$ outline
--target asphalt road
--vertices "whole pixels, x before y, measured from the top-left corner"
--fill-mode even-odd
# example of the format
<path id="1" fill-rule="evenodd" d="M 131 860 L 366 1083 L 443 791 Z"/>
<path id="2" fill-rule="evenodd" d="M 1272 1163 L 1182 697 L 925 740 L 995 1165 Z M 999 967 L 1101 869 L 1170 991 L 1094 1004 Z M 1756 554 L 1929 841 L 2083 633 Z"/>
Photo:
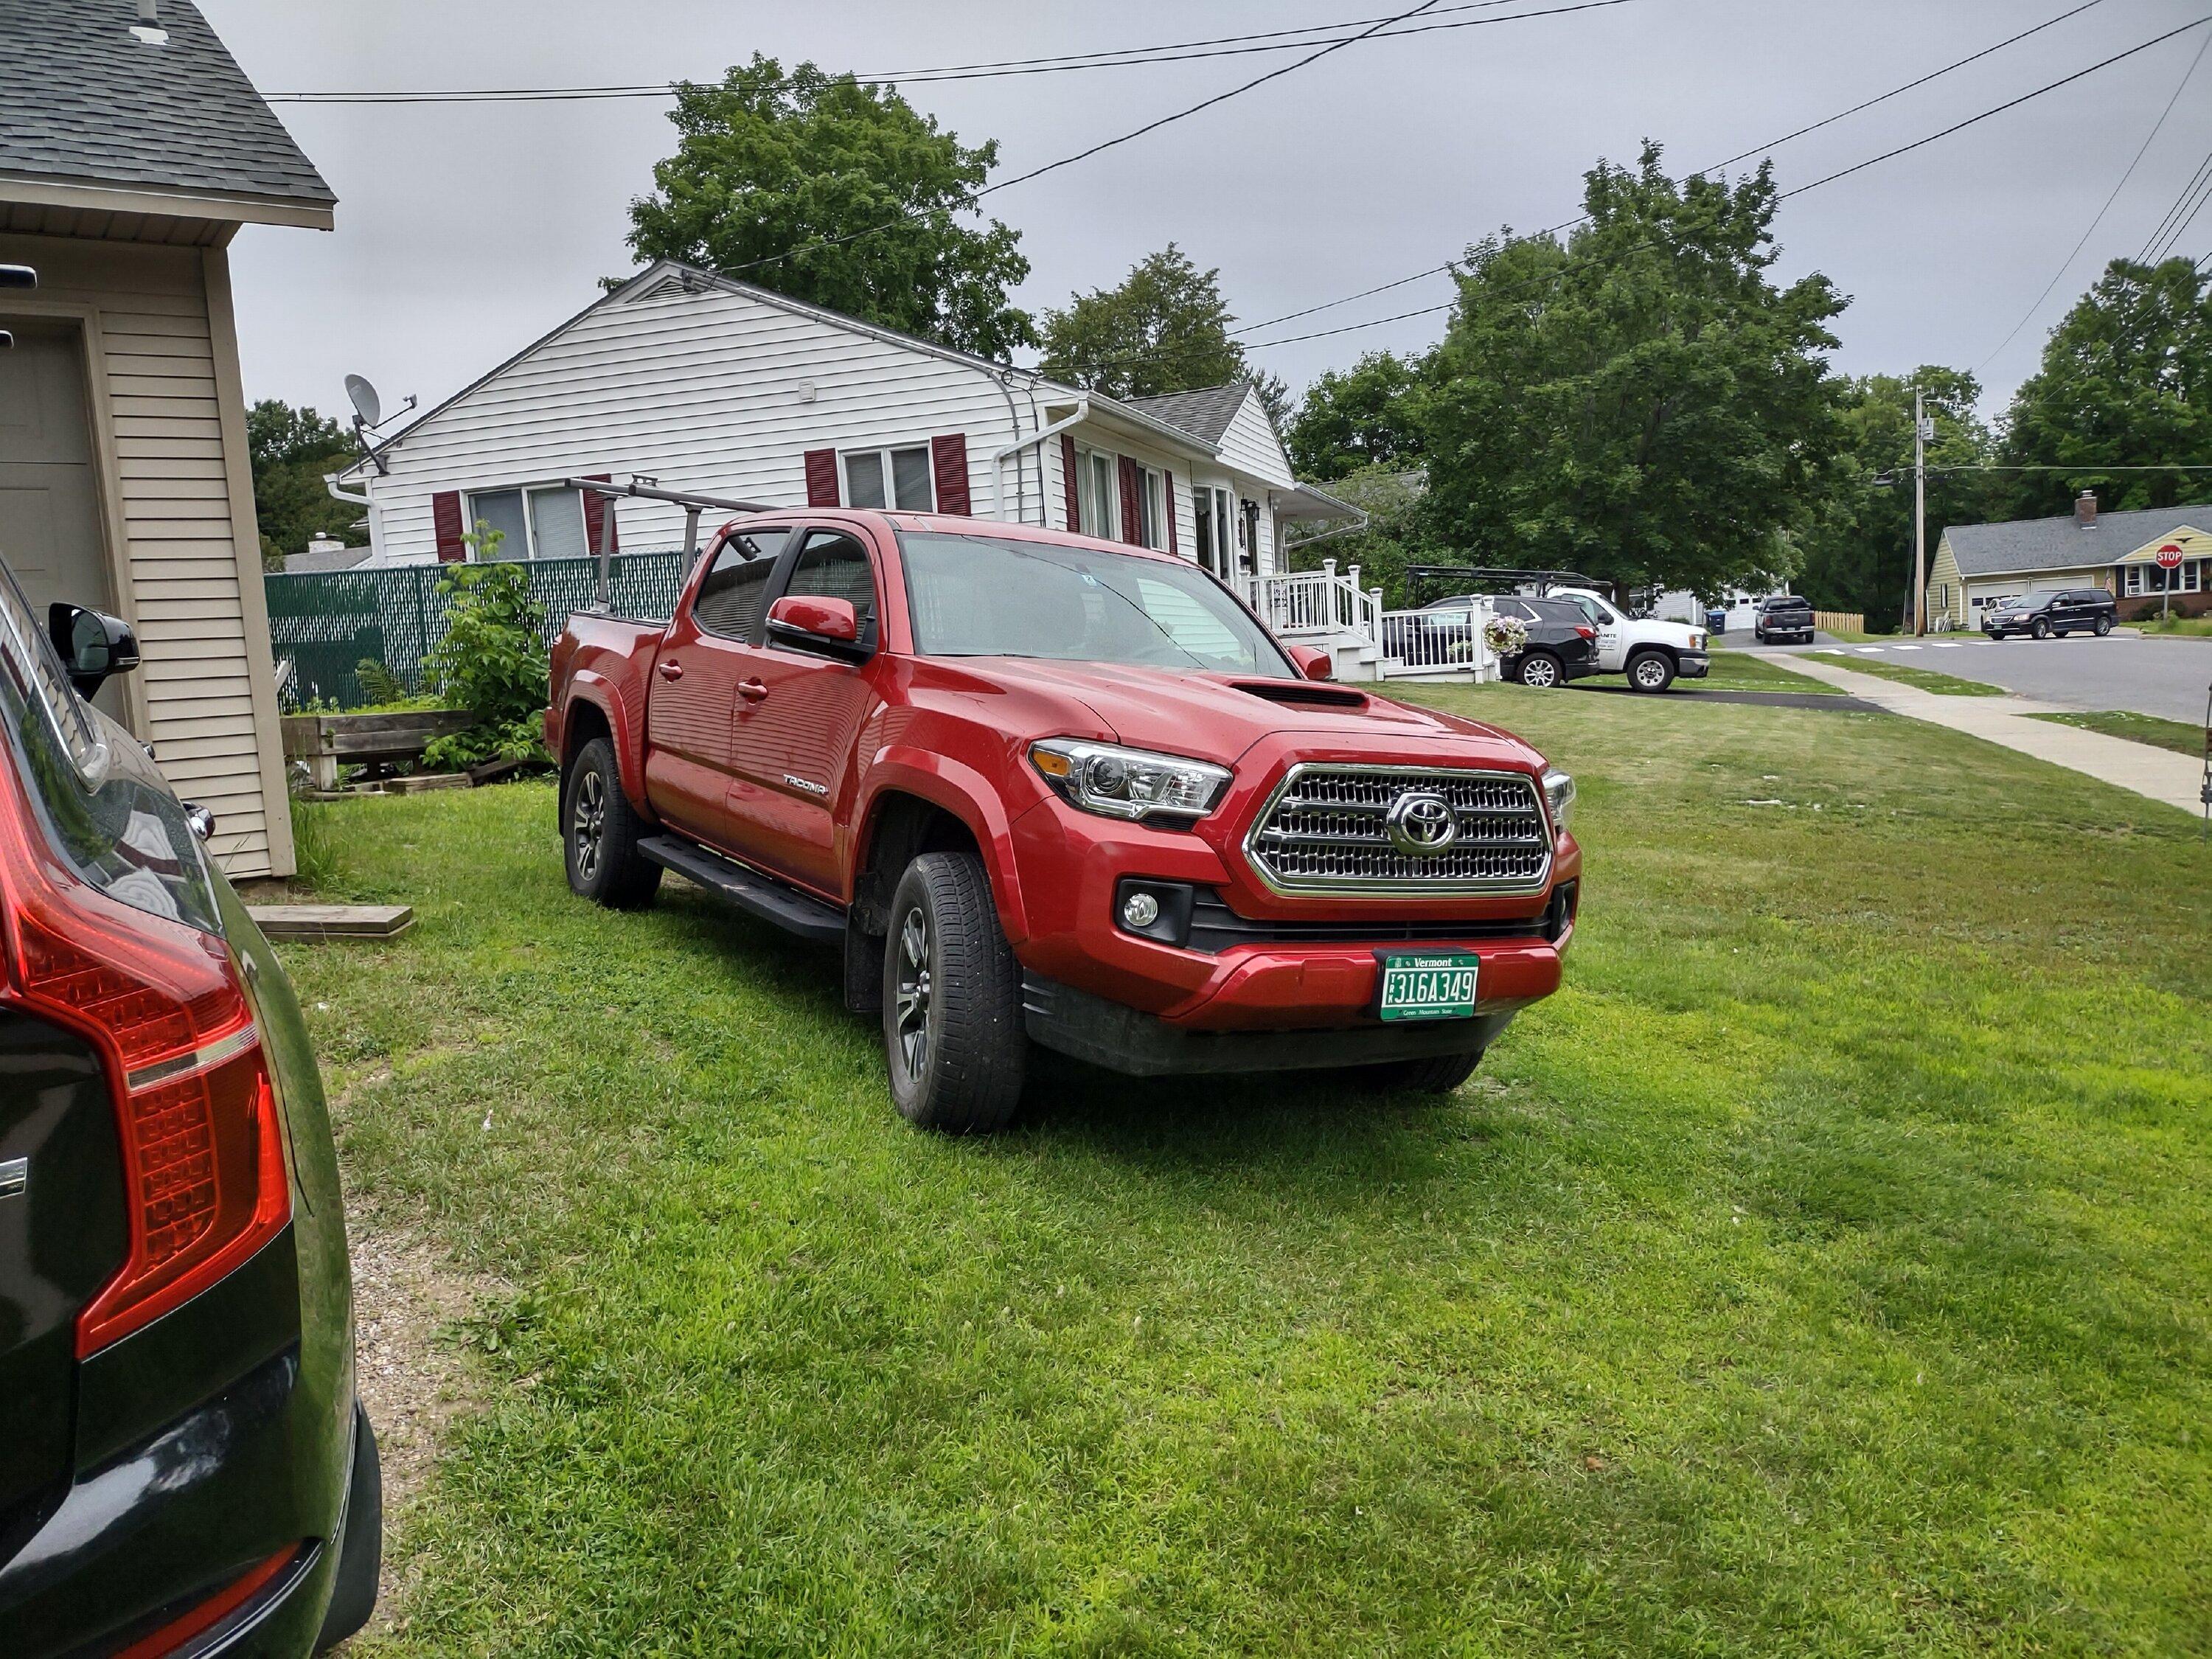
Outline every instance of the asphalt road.
<path id="1" fill-rule="evenodd" d="M 2208 689 L 2212 689 L 2212 639 L 2075 636 L 2063 640 L 2011 639 L 1992 643 L 1976 638 L 1949 644 L 1932 635 L 1914 648 L 1910 641 L 1875 647 L 1830 647 L 1845 654 L 1826 657 L 1845 666 L 1863 651 L 1869 659 L 1917 666 L 1996 685 L 2058 705 L 2087 710 L 2120 709 L 2200 725 L 2205 719 Z M 1745 635 L 1743 649 L 1803 651 L 1805 647 L 1758 647 Z M 1729 635 L 1726 643 L 1736 646 L 1739 635 Z"/>

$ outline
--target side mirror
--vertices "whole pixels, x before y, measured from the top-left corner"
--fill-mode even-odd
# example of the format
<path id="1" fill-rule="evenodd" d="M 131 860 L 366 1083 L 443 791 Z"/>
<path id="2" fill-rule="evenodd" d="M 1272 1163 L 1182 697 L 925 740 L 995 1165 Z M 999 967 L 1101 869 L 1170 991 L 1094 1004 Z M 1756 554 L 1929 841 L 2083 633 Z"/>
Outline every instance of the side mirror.
<path id="1" fill-rule="evenodd" d="M 61 601 L 49 606 L 49 636 L 76 690 L 90 699 L 110 676 L 135 671 L 141 664 L 141 653 L 131 628 L 118 618 Z"/>
<path id="2" fill-rule="evenodd" d="M 1293 645 L 1287 647 L 1290 657 L 1304 678 L 1310 681 L 1330 681 L 1333 678 L 1333 662 L 1329 653 L 1313 647 Z"/>
<path id="3" fill-rule="evenodd" d="M 871 652 L 861 641 L 858 614 L 851 601 L 832 597 L 787 595 L 775 601 L 769 611 L 767 630 L 771 641 L 851 661 L 863 660 Z"/>
<path id="4" fill-rule="evenodd" d="M 216 833 L 216 821 L 212 812 L 204 805 L 191 802 L 183 802 L 186 822 L 193 835 L 202 842 L 208 842 Z"/>

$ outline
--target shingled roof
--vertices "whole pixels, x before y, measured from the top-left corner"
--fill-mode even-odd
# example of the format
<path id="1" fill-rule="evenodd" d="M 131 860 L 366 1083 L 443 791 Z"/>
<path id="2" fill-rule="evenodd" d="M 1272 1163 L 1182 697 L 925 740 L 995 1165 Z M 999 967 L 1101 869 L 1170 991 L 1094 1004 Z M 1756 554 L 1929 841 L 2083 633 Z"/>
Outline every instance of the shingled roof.
<path id="1" fill-rule="evenodd" d="M 193 198 L 263 202 L 326 212 L 337 198 L 197 9 L 185 0 L 162 0 L 157 20 L 167 40 L 153 44 L 132 32 L 138 17 L 134 0 L 0 0 L 0 195 L 9 181 L 101 187 Z"/>
<path id="2" fill-rule="evenodd" d="M 1945 527 L 1944 535 L 1965 577 L 2072 569 L 2116 562 L 2144 545 L 2184 527 L 2212 528 L 2212 503 L 2191 506 L 2099 513 L 2093 527 L 2082 527 L 2073 514 L 2052 518 Z"/>
<path id="3" fill-rule="evenodd" d="M 1124 404 L 1199 438 L 1208 446 L 1217 446 L 1251 389 L 1250 382 L 1239 380 L 1212 387 L 1178 392 L 1121 399 Z"/>

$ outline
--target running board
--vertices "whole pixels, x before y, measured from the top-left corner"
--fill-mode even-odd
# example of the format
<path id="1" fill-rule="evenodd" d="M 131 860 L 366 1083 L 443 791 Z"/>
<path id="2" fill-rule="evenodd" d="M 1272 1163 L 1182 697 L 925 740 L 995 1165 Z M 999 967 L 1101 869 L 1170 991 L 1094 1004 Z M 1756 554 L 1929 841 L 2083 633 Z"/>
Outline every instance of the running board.
<path id="1" fill-rule="evenodd" d="M 647 860 L 688 879 L 748 914 L 804 939 L 825 943 L 841 943 L 845 933 L 845 919 L 841 910 L 686 840 L 669 834 L 641 838 L 636 850 Z"/>

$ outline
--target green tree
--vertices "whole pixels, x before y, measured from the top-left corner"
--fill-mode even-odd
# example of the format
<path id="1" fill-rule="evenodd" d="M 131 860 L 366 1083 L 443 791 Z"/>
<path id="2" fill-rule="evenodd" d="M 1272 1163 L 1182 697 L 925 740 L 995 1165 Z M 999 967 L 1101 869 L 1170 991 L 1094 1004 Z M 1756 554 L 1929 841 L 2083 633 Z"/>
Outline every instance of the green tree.
<path id="1" fill-rule="evenodd" d="M 1840 398 L 1841 447 L 1829 468 L 1809 520 L 1796 538 L 1803 557 L 1796 586 L 1819 609 L 1863 613 L 1873 631 L 1887 632 L 1904 624 L 1912 583 L 1912 418 L 1916 388 L 1922 393 L 1936 433 L 1928 449 L 1927 556 L 1931 565 L 1942 528 L 1950 524 L 1981 522 L 1998 514 L 2003 487 L 1991 473 L 1970 471 L 1991 460 L 1992 436 L 1975 412 L 1981 388 L 1971 373 L 1939 366 L 1923 366 L 1909 376 L 1869 375 L 1845 382 Z"/>
<path id="2" fill-rule="evenodd" d="M 2212 484 L 2205 473 L 2101 471 L 2123 465 L 2212 465 L 2212 266 L 2200 272 L 2189 258 L 2176 257 L 2154 266 L 2118 258 L 2051 334 L 2039 372 L 2020 386 L 2006 417 L 2002 459 L 2009 465 L 2063 465 L 2068 471 L 2017 474 L 2008 494 L 2008 517 L 2062 515 L 2080 489 L 2094 489 L 2107 508 L 2165 507 L 2204 497 Z"/>
<path id="3" fill-rule="evenodd" d="M 787 74 L 778 62 L 758 54 L 716 84 L 680 83 L 672 118 L 680 135 L 677 152 L 654 167 L 655 194 L 632 201 L 629 245 L 641 260 L 671 258 L 731 273 L 766 288 L 979 355 L 1002 359 L 1036 341 L 1031 319 L 1006 299 L 1030 268 L 1018 249 L 1018 234 L 996 220 L 963 223 L 999 154 L 995 140 L 969 148 L 914 109 L 894 88 L 831 76 L 805 62 Z"/>
<path id="4" fill-rule="evenodd" d="M 1693 176 L 1678 185 L 1661 173 L 1659 148 L 1648 143 L 1633 170 L 1601 162 L 1586 176 L 1586 222 L 1567 239 L 1490 240 L 1470 249 L 1458 280 L 1461 295 L 1424 399 L 1431 509 L 1443 538 L 1480 562 L 1573 568 L 1620 584 L 1650 584 L 1706 592 L 1788 568 L 1785 534 L 1838 439 L 1835 382 L 1821 354 L 1838 344 L 1826 325 L 1847 303 L 1822 275 L 1779 288 L 1770 279 L 1777 193 L 1766 167 L 1735 183 Z"/>
<path id="5" fill-rule="evenodd" d="M 317 532 L 349 544 L 360 544 L 364 534 L 352 528 L 363 509 L 329 496 L 323 475 L 341 470 L 361 453 L 352 432 L 310 408 L 295 408 L 279 400 L 267 399 L 254 404 L 247 412 L 248 453 L 264 568 L 281 568 L 283 556 L 304 550 Z"/>
<path id="6" fill-rule="evenodd" d="M 1067 309 L 1044 313 L 1042 373 L 1052 379 L 1118 398 L 1147 396 L 1220 385 L 1247 376 L 1245 353 L 1228 332 L 1232 319 L 1220 293 L 1218 270 L 1199 270 L 1172 241 L 1164 250 L 1140 261 L 1117 287 L 1073 296 Z"/>
<path id="7" fill-rule="evenodd" d="M 474 550 L 471 560 L 446 566 L 438 591 L 449 600 L 447 632 L 424 661 L 428 688 L 448 707 L 465 710 L 474 718 L 467 730 L 435 739 L 425 750 L 425 764 L 435 770 L 459 769 L 497 759 L 534 761 L 546 759 L 539 718 L 549 696 L 549 652 L 544 639 L 544 609 L 531 597 L 528 564 L 497 558 L 501 534 L 479 520 L 468 539 Z"/>
<path id="8" fill-rule="evenodd" d="M 1299 570 L 1318 570 L 1324 558 L 1334 558 L 1340 571 L 1358 565 L 1361 587 L 1383 589 L 1387 606 L 1403 607 L 1414 599 L 1406 570 L 1412 565 L 1462 562 L 1448 546 L 1437 541 L 1430 515 L 1425 509 L 1421 474 L 1376 464 L 1332 478 L 1328 491 L 1368 514 L 1366 526 L 1356 533 L 1332 535 L 1290 551 L 1291 567 Z M 1432 590 L 1425 598 L 1441 597 Z"/>
<path id="9" fill-rule="evenodd" d="M 1283 434 L 1294 471 L 1321 482 L 1341 478 L 1363 467 L 1416 465 L 1425 451 L 1418 401 L 1422 374 L 1421 362 L 1382 350 L 1364 355 L 1350 371 L 1326 371 L 1310 386 Z"/>

